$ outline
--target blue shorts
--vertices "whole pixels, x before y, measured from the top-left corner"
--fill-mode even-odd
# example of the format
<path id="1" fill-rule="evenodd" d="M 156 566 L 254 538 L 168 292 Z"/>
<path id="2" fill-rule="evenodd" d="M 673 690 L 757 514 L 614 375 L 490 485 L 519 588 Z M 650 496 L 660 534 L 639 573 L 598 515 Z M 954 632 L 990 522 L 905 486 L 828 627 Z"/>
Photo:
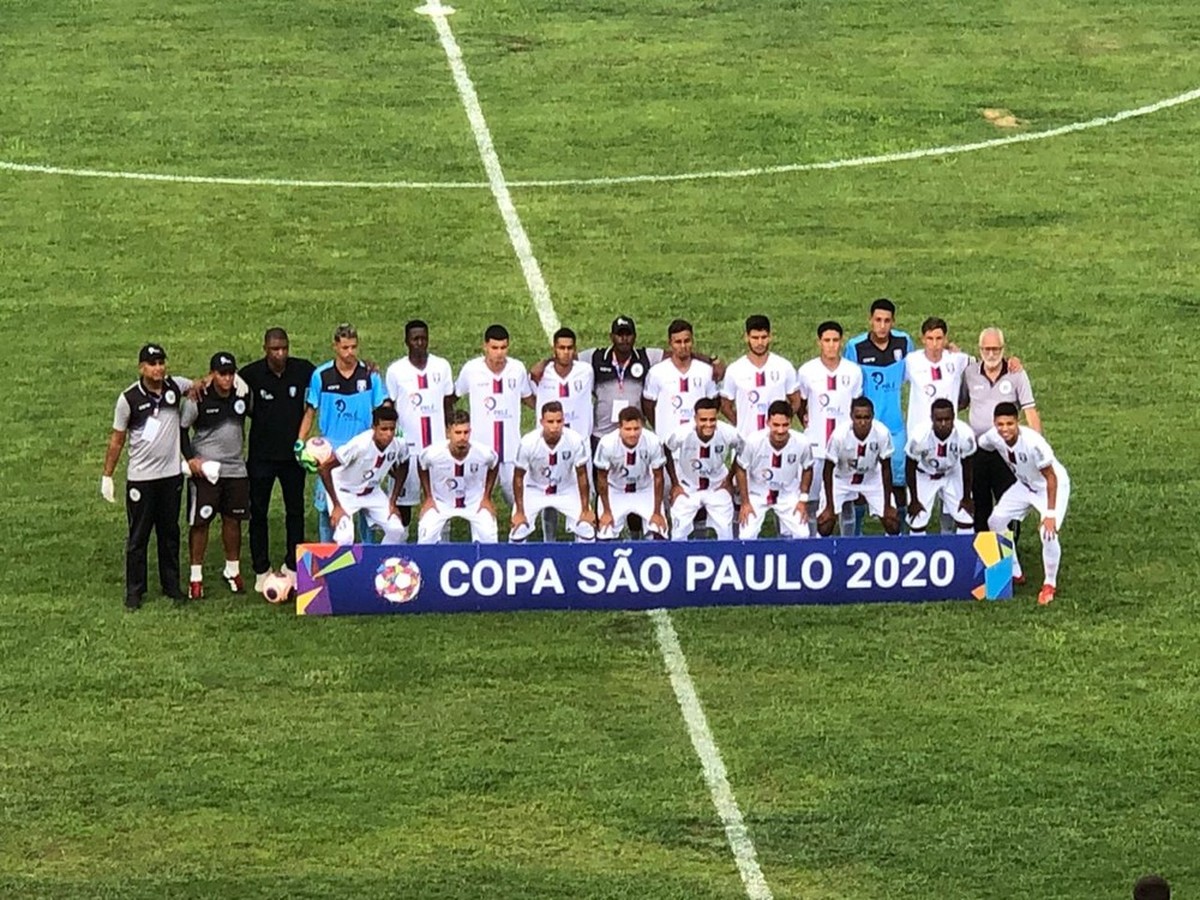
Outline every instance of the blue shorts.
<path id="1" fill-rule="evenodd" d="M 891 433 L 893 444 L 893 453 L 891 460 L 893 488 L 906 488 L 906 457 L 904 451 L 907 442 L 905 431 Z"/>

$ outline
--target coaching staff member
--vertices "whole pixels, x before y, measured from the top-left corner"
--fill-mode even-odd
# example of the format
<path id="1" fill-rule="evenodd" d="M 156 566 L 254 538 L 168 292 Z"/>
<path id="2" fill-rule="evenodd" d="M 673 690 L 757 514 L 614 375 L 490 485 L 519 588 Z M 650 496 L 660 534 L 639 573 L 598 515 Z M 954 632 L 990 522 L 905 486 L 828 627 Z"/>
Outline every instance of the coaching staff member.
<path id="1" fill-rule="evenodd" d="M 304 541 L 304 506 L 305 472 L 295 457 L 294 442 L 304 416 L 306 391 L 316 367 L 308 359 L 290 357 L 289 335 L 282 327 L 268 329 L 264 336 L 264 356 L 242 368 L 239 373 L 249 387 L 253 398 L 247 465 L 250 482 L 250 510 L 249 539 L 256 591 L 261 591 L 263 581 L 270 570 L 268 514 L 275 481 L 279 481 L 285 510 L 286 550 L 284 565 L 288 575 L 294 575 L 296 567 L 296 545 Z"/>
<path id="2" fill-rule="evenodd" d="M 125 493 L 127 519 L 125 608 L 128 612 L 140 608 L 147 586 L 147 556 L 151 530 L 156 534 L 160 584 L 164 595 L 180 603 L 186 599 L 180 588 L 180 515 L 182 483 L 180 410 L 183 396 L 193 385 L 189 379 L 166 375 L 166 353 L 160 344 L 145 344 L 138 354 L 139 378 L 118 397 L 101 480 L 101 494 L 109 503 L 116 503 L 113 473 L 128 438 L 129 449 Z"/>

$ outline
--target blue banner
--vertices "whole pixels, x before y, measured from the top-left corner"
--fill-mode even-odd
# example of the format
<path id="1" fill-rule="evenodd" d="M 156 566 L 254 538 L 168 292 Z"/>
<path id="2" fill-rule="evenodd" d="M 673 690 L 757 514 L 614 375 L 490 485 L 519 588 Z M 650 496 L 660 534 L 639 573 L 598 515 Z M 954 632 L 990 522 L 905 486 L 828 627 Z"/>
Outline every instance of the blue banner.
<path id="1" fill-rule="evenodd" d="M 336 615 L 533 610 L 638 610 L 712 605 L 809 604 L 1009 598 L 1012 590 L 1012 543 L 1007 535 L 984 533 L 975 535 L 833 538 L 802 540 L 710 541 L 676 542 L 663 541 L 529 544 L 352 545 L 306 544 L 298 548 L 297 613 L 303 615 Z"/>

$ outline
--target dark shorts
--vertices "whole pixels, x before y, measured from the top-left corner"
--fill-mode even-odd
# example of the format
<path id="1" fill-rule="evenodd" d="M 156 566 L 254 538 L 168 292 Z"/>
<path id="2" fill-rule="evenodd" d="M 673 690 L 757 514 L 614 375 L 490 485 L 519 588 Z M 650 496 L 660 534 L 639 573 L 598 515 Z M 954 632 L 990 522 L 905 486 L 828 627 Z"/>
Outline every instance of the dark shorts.
<path id="1" fill-rule="evenodd" d="M 188 524 L 192 526 L 209 524 L 218 512 L 223 516 L 231 519 L 244 520 L 249 517 L 249 477 L 219 478 L 216 484 L 209 482 L 207 478 L 194 478 L 189 479 L 188 496 Z"/>

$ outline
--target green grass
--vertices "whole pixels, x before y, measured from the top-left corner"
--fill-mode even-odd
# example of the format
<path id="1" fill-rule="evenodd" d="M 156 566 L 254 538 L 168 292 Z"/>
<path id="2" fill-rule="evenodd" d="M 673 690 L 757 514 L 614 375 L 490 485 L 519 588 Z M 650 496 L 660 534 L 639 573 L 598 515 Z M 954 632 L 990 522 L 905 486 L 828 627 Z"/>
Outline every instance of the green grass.
<path id="1" fill-rule="evenodd" d="M 0 892 L 27 897 L 744 897 L 645 616 L 536 614 L 313 621 L 223 594 L 180 612 L 154 600 L 136 617 L 121 614 L 123 515 L 96 495 L 115 395 L 135 377 L 135 349 L 150 338 L 166 343 L 174 372 L 197 373 L 216 348 L 253 359 L 266 326 L 286 324 L 296 353 L 324 360 L 333 323 L 354 320 L 366 355 L 383 363 L 402 353 L 402 322 L 418 314 L 432 323 L 435 349 L 461 365 L 492 320 L 509 325 L 515 355 L 532 361 L 546 345 L 492 198 L 485 190 L 362 191 L 98 181 L 0 171 L 0 324 L 10 343 L 0 365 L 7 575 L 0 612 Z M 798 362 L 815 354 L 812 328 L 829 316 L 860 329 L 872 297 L 894 296 L 905 328 L 940 314 L 967 348 L 981 326 L 999 322 L 1030 370 L 1048 435 L 1074 480 L 1059 600 L 1039 610 L 1026 590 L 1011 604 L 683 610 L 673 617 L 767 879 L 777 897 L 1122 898 L 1139 873 L 1158 868 L 1184 893 L 1200 884 L 1195 725 L 1200 715 L 1199 567 L 1187 533 L 1200 483 L 1192 463 L 1200 438 L 1194 321 L 1200 306 L 1194 153 L 1200 106 L 1189 105 L 1083 134 L 941 159 L 732 181 L 514 191 L 560 317 L 594 345 L 617 312 L 634 315 L 652 344 L 677 314 L 696 322 L 700 346 L 733 358 L 748 311 L 772 315 L 779 351 Z M 979 108 L 1006 106 L 1036 131 L 1130 108 L 1194 88 L 1200 29 L 1186 5 L 1099 0 L 938 3 L 610 3 L 467 3 L 451 18 L 509 178 L 574 178 L 810 162 L 998 137 Z M 403 8 L 341 4 L 51 3 L 0 0 L 0 160 L 164 173 L 317 179 L 479 181 L 484 175 L 431 23 Z"/>

